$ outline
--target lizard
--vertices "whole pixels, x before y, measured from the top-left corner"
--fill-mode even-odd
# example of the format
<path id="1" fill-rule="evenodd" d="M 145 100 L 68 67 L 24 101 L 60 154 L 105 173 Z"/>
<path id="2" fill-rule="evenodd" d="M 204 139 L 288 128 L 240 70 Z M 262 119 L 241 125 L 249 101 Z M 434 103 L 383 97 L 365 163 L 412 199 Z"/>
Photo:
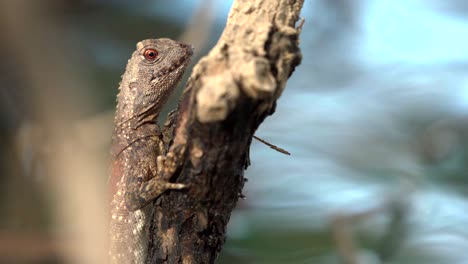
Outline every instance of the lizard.
<path id="1" fill-rule="evenodd" d="M 146 205 L 155 200 L 167 190 L 179 190 L 185 188 L 185 184 L 169 182 L 171 174 L 163 173 L 163 163 L 165 159 L 165 146 L 161 130 L 157 123 L 157 119 L 168 98 L 177 86 L 192 57 L 193 51 L 192 46 L 165 38 L 160 39 L 147 39 L 137 43 L 136 48 L 128 62 L 119 87 L 111 148 L 111 173 L 109 184 L 111 199 L 110 205 L 109 246 L 109 257 L 112 264 L 143 264 L 147 254 L 148 224 L 152 207 Z"/>

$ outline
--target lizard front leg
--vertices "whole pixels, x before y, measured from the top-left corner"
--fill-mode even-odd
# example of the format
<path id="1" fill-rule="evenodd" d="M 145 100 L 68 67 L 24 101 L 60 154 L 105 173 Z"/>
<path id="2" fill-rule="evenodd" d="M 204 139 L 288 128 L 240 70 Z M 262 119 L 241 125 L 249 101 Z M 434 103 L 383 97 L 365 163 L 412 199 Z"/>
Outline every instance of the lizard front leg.
<path id="1" fill-rule="evenodd" d="M 177 183 L 171 183 L 155 177 L 146 182 L 137 182 L 135 183 L 129 182 L 130 186 L 128 191 L 127 191 L 124 199 L 128 210 L 133 211 L 140 209 L 146 206 L 148 203 L 162 195 L 165 191 L 170 190 L 180 190 L 186 188 L 187 186 L 183 184 Z M 132 178 L 127 179 L 132 181 Z"/>
<path id="2" fill-rule="evenodd" d="M 149 203 L 163 194 L 166 190 L 180 190 L 186 188 L 186 185 L 179 183 L 173 183 L 169 182 L 170 177 L 173 175 L 176 169 L 176 165 L 175 158 L 171 151 L 167 156 L 159 155 L 156 159 L 156 169 L 153 165 L 154 163 L 147 162 L 147 158 L 153 159 L 156 153 L 161 153 L 164 147 L 161 140 L 158 140 L 159 146 L 159 150 L 156 152 L 153 148 L 148 149 L 148 142 L 144 141 L 140 143 L 141 147 L 139 152 L 146 149 L 148 150 L 138 155 L 141 159 L 136 168 L 127 172 L 134 175 L 126 176 L 126 182 L 127 190 L 124 197 L 126 206 L 129 211 L 134 211 L 143 208 Z"/>

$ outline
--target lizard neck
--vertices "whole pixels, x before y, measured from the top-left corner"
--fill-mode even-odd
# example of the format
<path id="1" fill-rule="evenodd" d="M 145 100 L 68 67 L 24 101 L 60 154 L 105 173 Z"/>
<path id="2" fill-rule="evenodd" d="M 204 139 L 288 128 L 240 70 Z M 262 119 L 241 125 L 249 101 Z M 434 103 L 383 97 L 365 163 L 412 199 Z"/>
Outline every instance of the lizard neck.
<path id="1" fill-rule="evenodd" d="M 136 128 L 134 128 L 130 125 L 126 125 L 116 126 L 115 127 L 112 139 L 111 150 L 111 155 L 114 160 L 118 156 L 127 148 L 133 144 L 141 139 L 151 137 L 162 137 L 161 130 L 159 126 L 155 120 L 148 120 Z"/>

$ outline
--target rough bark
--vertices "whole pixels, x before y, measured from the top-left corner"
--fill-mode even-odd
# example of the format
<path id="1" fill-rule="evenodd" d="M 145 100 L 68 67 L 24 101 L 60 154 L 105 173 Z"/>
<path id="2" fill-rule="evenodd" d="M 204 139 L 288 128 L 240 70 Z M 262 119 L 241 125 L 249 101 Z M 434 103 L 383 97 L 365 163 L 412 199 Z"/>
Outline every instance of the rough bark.
<path id="1" fill-rule="evenodd" d="M 298 38 L 300 31 L 296 26 L 304 0 L 256 0 L 248 1 L 236 0 L 233 5 L 224 31 L 218 42 L 211 52 L 196 65 L 186 87 L 179 106 L 177 123 L 170 150 L 178 155 L 179 169 L 172 179 L 177 182 L 190 184 L 186 191 L 174 191 L 168 193 L 155 202 L 153 219 L 150 228 L 150 239 L 148 263 L 214 263 L 225 241 L 226 226 L 242 190 L 245 181 L 243 173 L 249 163 L 249 149 L 253 134 L 263 120 L 274 112 L 276 101 L 283 91 L 287 80 L 301 60 Z"/>

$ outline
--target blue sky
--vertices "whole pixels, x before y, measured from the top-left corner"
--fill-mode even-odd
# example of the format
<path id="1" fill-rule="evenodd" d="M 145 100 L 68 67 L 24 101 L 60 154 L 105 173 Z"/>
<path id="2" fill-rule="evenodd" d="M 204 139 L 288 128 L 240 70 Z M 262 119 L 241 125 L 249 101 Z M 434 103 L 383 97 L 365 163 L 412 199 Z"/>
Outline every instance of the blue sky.
<path id="1" fill-rule="evenodd" d="M 403 1 L 381 0 L 363 0 L 355 2 L 362 6 L 360 21 L 361 33 L 358 43 L 358 55 L 359 59 L 371 64 L 380 64 L 400 62 L 414 64 L 421 64 L 468 60 L 468 27 L 466 22 L 463 18 L 444 13 L 437 9 L 436 3 L 432 2 L 413 0 Z M 201 0 L 181 0 L 175 1 L 162 0 L 154 2 L 154 9 L 143 7 L 141 11 L 160 16 L 165 16 L 186 21 L 195 8 L 200 4 Z M 222 1 L 211 1 L 216 5 L 217 23 L 224 23 L 233 0 L 224 0 Z M 325 2 L 321 0 L 316 0 L 311 2 L 306 2 L 302 14 L 306 18 L 306 22 L 315 23 L 313 16 L 317 14 L 312 9 L 317 7 L 316 3 Z"/>
<path id="2" fill-rule="evenodd" d="M 365 35 L 365 41 L 361 51 L 363 56 L 372 63 L 386 63 L 399 62 L 419 64 L 436 63 L 456 61 L 465 61 L 468 57 L 468 27 L 466 21 L 459 17 L 447 15 L 436 10 L 430 6 L 419 1 L 375 1 L 368 1 L 367 9 L 362 19 Z"/>

